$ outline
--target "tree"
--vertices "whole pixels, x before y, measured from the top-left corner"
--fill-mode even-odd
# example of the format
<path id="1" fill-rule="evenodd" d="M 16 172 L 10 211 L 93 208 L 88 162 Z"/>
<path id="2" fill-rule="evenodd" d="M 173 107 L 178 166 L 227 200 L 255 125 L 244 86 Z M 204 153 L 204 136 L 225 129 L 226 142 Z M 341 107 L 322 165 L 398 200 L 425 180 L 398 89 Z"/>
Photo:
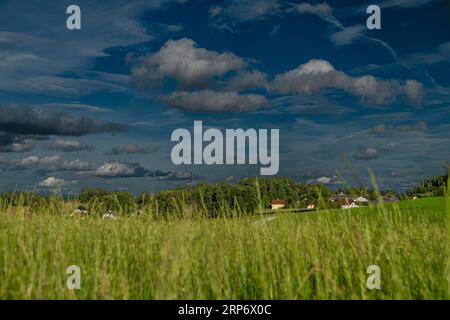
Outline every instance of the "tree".
<path id="1" fill-rule="evenodd" d="M 105 196 L 108 194 L 108 191 L 98 188 L 85 188 L 87 189 L 82 189 L 80 194 L 79 201 L 86 204 L 90 202 L 95 198 L 97 198 Z"/>

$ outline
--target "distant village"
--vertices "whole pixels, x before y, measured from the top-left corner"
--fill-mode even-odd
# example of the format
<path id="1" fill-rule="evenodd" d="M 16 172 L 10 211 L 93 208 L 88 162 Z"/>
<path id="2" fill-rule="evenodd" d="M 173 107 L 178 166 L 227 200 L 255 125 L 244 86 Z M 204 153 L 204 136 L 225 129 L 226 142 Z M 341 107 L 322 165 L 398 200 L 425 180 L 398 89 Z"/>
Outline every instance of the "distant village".
<path id="1" fill-rule="evenodd" d="M 341 208 L 346 209 L 368 206 L 370 203 L 375 204 L 390 202 L 395 202 L 399 201 L 398 197 L 393 194 L 387 194 L 383 196 L 376 200 L 370 200 L 362 196 L 354 196 L 341 192 L 331 196 L 328 200 L 332 203 Z M 287 201 L 283 199 L 273 199 L 271 202 L 271 210 L 277 210 L 286 208 L 287 205 Z M 314 203 L 310 203 L 312 204 L 308 204 L 306 208 L 298 208 L 300 209 L 315 210 L 318 206 Z"/>
<path id="2" fill-rule="evenodd" d="M 192 212 L 212 217 L 220 216 L 224 212 L 239 212 L 239 214 L 270 213 L 277 211 L 299 212 L 330 209 L 349 209 L 384 203 L 390 203 L 406 199 L 442 196 L 447 195 L 447 183 L 450 175 L 446 174 L 425 180 L 403 194 L 397 194 L 392 191 L 376 191 L 363 188 L 331 190 L 321 183 L 314 185 L 296 182 L 288 178 L 279 177 L 275 178 L 245 178 L 234 184 L 226 182 L 210 184 L 206 182 L 197 184 L 193 186 L 167 190 L 154 193 L 143 192 L 137 196 L 125 191 L 109 191 L 97 188 L 91 188 L 83 189 L 77 197 L 65 198 L 61 195 L 41 195 L 31 192 L 9 192 L 0 194 L 0 206 L 25 206 L 32 209 L 46 207 L 56 199 L 65 200 L 72 208 L 70 212 L 72 217 L 86 218 L 94 213 L 104 219 L 115 219 L 125 215 L 131 216 L 149 214 L 160 216 L 177 215 L 180 209 L 189 207 Z"/>

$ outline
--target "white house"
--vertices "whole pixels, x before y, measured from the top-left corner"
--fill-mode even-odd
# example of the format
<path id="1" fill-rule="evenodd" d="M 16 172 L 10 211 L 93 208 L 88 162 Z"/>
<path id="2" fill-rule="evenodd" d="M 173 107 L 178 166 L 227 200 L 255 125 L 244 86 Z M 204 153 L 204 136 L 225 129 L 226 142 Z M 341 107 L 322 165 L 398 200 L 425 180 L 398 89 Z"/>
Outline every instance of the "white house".
<path id="1" fill-rule="evenodd" d="M 350 203 L 352 204 L 346 205 L 342 205 L 341 209 L 342 208 L 345 209 L 356 208 L 359 206 L 354 202 Z"/>
<path id="2" fill-rule="evenodd" d="M 70 216 L 73 217 L 81 217 L 83 219 L 88 216 L 89 212 L 88 211 L 84 206 L 80 205 L 74 210 Z"/>
<path id="3" fill-rule="evenodd" d="M 286 201 L 282 199 L 275 199 L 271 201 L 271 208 L 272 210 L 281 209 L 285 207 Z"/>
<path id="4" fill-rule="evenodd" d="M 114 220 L 118 218 L 117 217 L 110 209 L 107 213 L 102 216 L 103 221 L 104 220 L 108 220 L 110 219 Z"/>
<path id="5" fill-rule="evenodd" d="M 369 200 L 361 196 L 353 200 L 355 204 L 360 205 L 367 205 L 369 204 Z"/>

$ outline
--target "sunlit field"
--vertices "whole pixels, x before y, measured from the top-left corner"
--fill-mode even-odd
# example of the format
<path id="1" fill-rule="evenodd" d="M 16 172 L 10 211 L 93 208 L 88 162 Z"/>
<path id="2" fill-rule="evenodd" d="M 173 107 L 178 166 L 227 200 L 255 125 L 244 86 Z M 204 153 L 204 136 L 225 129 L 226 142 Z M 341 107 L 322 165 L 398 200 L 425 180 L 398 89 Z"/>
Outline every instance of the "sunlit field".
<path id="1" fill-rule="evenodd" d="M 115 220 L 103 220 L 93 212 L 87 219 L 70 218 L 74 204 L 56 199 L 47 207 L 31 212 L 31 208 L 3 206 L 0 213 L 0 299 L 446 299 L 450 298 L 448 272 L 449 240 L 445 222 L 448 211 L 445 198 L 426 198 L 364 208 L 298 213 L 281 213 L 273 221 L 257 215 L 241 217 L 213 218 L 187 216 L 161 220 L 148 212 Z M 81 290 L 69 290 L 66 285 L 67 275 L 66 270 L 71 264 L 81 267 Z M 371 265 L 379 265 L 381 272 L 381 289 L 368 290 L 367 285 L 367 267 Z"/>

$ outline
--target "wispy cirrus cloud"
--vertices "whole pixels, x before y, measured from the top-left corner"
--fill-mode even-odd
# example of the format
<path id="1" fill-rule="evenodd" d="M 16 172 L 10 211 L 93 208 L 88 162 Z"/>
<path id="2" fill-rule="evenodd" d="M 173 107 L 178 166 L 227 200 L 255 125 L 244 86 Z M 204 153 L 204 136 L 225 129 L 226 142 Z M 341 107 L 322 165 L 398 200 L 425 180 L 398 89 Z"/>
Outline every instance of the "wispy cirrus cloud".
<path id="1" fill-rule="evenodd" d="M 150 31 L 137 18 L 140 13 L 146 10 L 160 10 L 174 3 L 182 3 L 184 0 L 141 0 L 130 2 L 119 0 L 111 0 L 106 8 L 102 3 L 82 0 L 76 2 L 82 9 L 82 26 L 89 26 L 89 32 L 69 32 L 64 26 L 64 14 L 69 3 L 63 1 L 34 3 L 26 0 L 2 1 L 0 13 L 2 28 L 0 35 L 0 90 L 30 94 L 44 94 L 48 96 L 79 96 L 103 90 L 121 92 L 127 91 L 127 83 L 117 83 L 118 74 L 105 72 L 101 77 L 91 74 L 80 74 L 81 70 L 89 69 L 89 65 L 95 59 L 108 56 L 106 49 L 115 47 L 128 46 L 153 40 L 162 32 L 168 32 L 167 28 L 160 32 L 157 27 Z M 77 76 L 67 76 L 67 73 L 77 73 Z"/>
<path id="2" fill-rule="evenodd" d="M 48 104 L 43 104 L 42 107 L 49 108 L 54 108 L 60 110 L 75 111 L 96 112 L 100 113 L 107 112 L 112 112 L 112 110 L 107 108 L 92 105 L 76 103 L 46 103 Z"/>
<path id="3" fill-rule="evenodd" d="M 209 15 L 211 23 L 214 27 L 220 29 L 218 30 L 235 32 L 239 30 L 239 26 L 240 24 L 257 20 L 268 19 L 269 17 L 281 14 L 282 10 L 282 3 L 277 0 L 227 0 L 221 5 L 212 5 L 209 10 Z"/>
<path id="4" fill-rule="evenodd" d="M 379 7 L 386 8 L 395 7 L 408 9 L 406 8 L 418 8 L 438 2 L 437 0 L 389 0 L 382 2 Z"/>
<path id="5" fill-rule="evenodd" d="M 429 65 L 445 63 L 448 64 L 450 60 L 450 42 L 446 42 L 441 44 L 435 49 L 422 52 L 418 52 L 413 54 L 408 55 L 406 58 L 409 63 Z"/>
<path id="6" fill-rule="evenodd" d="M 319 15 L 326 17 L 331 15 L 333 10 L 331 6 L 327 3 L 325 2 L 312 4 L 314 3 L 302 2 L 304 3 L 295 4 L 291 4 L 298 12 L 303 14 L 306 13 L 312 14 Z M 292 11 L 292 6 L 291 9 Z"/>
<path id="7" fill-rule="evenodd" d="M 363 25 L 352 25 L 354 26 L 347 27 L 330 35 L 330 38 L 333 43 L 338 46 L 346 45 L 350 45 L 351 44 L 356 40 L 362 37 L 366 29 L 367 28 Z"/>
<path id="8" fill-rule="evenodd" d="M 313 4 L 306 2 L 298 4 L 291 3 L 286 11 L 301 14 L 312 14 L 324 21 L 328 23 L 338 31 L 331 33 L 330 39 L 336 46 L 344 45 L 348 45 L 360 40 L 370 44 L 378 46 L 388 53 L 393 59 L 397 63 L 417 77 L 429 82 L 436 87 L 438 87 L 432 76 L 427 72 L 410 64 L 408 61 L 399 57 L 396 51 L 389 43 L 366 34 L 366 28 L 360 25 L 355 25 L 347 27 L 343 25 L 333 12 L 332 8 L 325 2 L 321 4 Z M 386 7 L 393 7 L 414 8 L 423 6 L 434 2 L 429 0 L 406 1 L 400 0 L 393 0 L 382 4 Z M 351 12 L 359 12 L 364 9 L 365 12 L 367 6 L 357 8 L 351 7 Z"/>

